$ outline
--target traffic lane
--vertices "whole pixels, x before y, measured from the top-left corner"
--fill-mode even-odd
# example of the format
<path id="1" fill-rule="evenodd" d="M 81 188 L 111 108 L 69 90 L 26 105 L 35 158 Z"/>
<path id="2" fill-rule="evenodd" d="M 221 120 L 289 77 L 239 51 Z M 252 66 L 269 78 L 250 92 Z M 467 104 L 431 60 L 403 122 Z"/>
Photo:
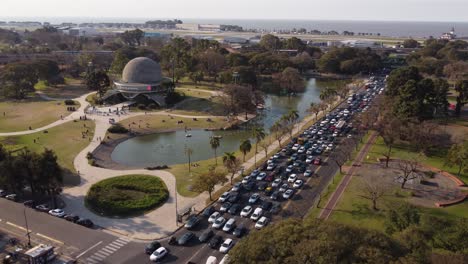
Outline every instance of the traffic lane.
<path id="1" fill-rule="evenodd" d="M 29 229 L 31 232 L 38 233 L 62 242 L 66 245 L 75 247 L 79 250 L 86 249 L 100 241 L 104 243 L 114 240 L 116 237 L 98 230 L 90 229 L 50 215 L 46 213 L 40 212 L 30 208 L 25 207 L 22 203 L 13 202 L 2 198 L 0 201 L 0 208 L 2 208 L 2 212 L 1 219 L 26 228 L 26 224 L 24 215 L 24 211 L 26 208 L 26 215 Z"/>

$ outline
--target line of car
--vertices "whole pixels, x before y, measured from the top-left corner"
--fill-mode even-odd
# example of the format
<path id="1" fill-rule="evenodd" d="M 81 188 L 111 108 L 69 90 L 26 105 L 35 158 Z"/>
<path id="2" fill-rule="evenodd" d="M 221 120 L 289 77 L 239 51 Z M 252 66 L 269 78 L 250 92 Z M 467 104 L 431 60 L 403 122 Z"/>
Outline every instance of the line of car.
<path id="1" fill-rule="evenodd" d="M 184 225 L 187 230 L 177 238 L 173 236 L 169 241 L 169 245 L 176 245 L 183 246 L 187 245 L 197 237 L 193 230 L 202 223 L 206 225 L 206 229 L 198 235 L 197 243 L 208 243 L 210 248 L 226 254 L 235 244 L 235 238 L 240 238 L 249 231 L 249 227 L 261 229 L 268 225 L 273 215 L 278 213 L 282 208 L 280 201 L 286 201 L 292 198 L 299 189 L 303 188 L 309 177 L 318 177 L 316 170 L 318 166 L 322 165 L 322 155 L 333 151 L 344 137 L 352 137 L 353 131 L 353 126 L 350 120 L 355 113 L 364 111 L 376 94 L 375 90 L 380 86 L 375 84 L 375 87 L 351 96 L 347 107 L 338 108 L 307 129 L 300 135 L 258 168 L 234 185 L 231 190 L 222 194 L 216 203 L 206 208 L 199 216 L 193 214 Z"/>

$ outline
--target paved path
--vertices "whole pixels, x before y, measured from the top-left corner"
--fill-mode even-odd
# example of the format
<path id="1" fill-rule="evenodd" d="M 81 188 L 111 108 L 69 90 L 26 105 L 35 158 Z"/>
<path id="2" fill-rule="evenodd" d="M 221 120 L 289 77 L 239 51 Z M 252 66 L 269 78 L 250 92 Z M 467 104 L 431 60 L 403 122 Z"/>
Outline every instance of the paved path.
<path id="1" fill-rule="evenodd" d="M 331 196 L 326 205 L 322 210 L 318 218 L 326 220 L 330 217 L 338 202 L 351 180 L 354 173 L 361 164 L 364 158 L 377 138 L 377 133 L 373 131 L 364 147 L 360 151 L 354 160 L 351 167 L 346 174 L 334 192 Z"/>

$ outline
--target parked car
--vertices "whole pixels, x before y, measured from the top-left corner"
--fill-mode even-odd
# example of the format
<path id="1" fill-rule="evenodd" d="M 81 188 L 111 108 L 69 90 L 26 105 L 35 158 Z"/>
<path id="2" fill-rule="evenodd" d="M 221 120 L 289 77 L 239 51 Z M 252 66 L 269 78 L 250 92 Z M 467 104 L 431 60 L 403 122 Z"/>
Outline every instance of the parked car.
<path id="1" fill-rule="evenodd" d="M 232 215 L 236 215 L 239 212 L 240 208 L 240 204 L 234 204 L 229 208 L 228 213 Z"/>
<path id="2" fill-rule="evenodd" d="M 268 224 L 269 220 L 267 217 L 264 216 L 262 217 L 256 222 L 255 227 L 256 229 L 260 229 L 264 227 Z"/>
<path id="3" fill-rule="evenodd" d="M 157 241 L 152 241 L 152 242 L 146 245 L 145 248 L 145 253 L 147 254 L 151 254 L 157 249 L 161 247 L 161 243 Z"/>
<path id="4" fill-rule="evenodd" d="M 34 208 L 36 206 L 36 202 L 33 200 L 28 200 L 24 202 L 23 201 L 23 205 L 30 208 Z"/>
<path id="5" fill-rule="evenodd" d="M 207 229 L 198 237 L 200 238 L 198 238 L 200 242 L 205 243 L 205 242 L 209 241 L 209 240 L 214 234 L 213 230 L 209 229 Z"/>
<path id="6" fill-rule="evenodd" d="M 313 173 L 312 170 L 307 170 L 304 172 L 304 176 L 307 177 L 311 177 Z"/>
<path id="7" fill-rule="evenodd" d="M 284 184 L 279 188 L 279 192 L 283 192 L 282 193 L 286 191 L 289 187 L 289 185 L 285 183 L 286 184 Z"/>
<path id="8" fill-rule="evenodd" d="M 262 216 L 263 212 L 262 208 L 256 208 L 250 218 L 251 220 L 256 221 Z"/>
<path id="9" fill-rule="evenodd" d="M 226 220 L 224 217 L 221 216 L 217 218 L 212 225 L 213 228 L 217 229 L 221 229 L 221 227 L 225 224 Z"/>
<path id="10" fill-rule="evenodd" d="M 255 183 L 254 181 L 250 181 L 244 185 L 244 187 L 247 191 L 251 191 L 255 189 Z"/>
<path id="11" fill-rule="evenodd" d="M 283 194 L 283 198 L 286 199 L 290 199 L 292 196 L 294 192 L 292 189 L 290 189 L 286 190 Z"/>
<path id="12" fill-rule="evenodd" d="M 192 229 L 200 222 L 200 218 L 195 215 L 192 215 L 188 220 L 185 225 L 186 228 L 188 229 Z"/>
<path id="13" fill-rule="evenodd" d="M 218 201 L 221 202 L 225 202 L 229 197 L 230 192 L 229 194 L 229 192 L 225 192 L 219 197 Z"/>
<path id="14" fill-rule="evenodd" d="M 188 232 L 184 234 L 177 240 L 177 244 L 179 245 L 183 245 L 181 246 L 185 245 L 195 236 L 194 233 L 190 232 Z"/>
<path id="15" fill-rule="evenodd" d="M 224 202 L 220 208 L 220 212 L 227 212 L 228 210 L 232 205 L 230 202 L 225 202 L 225 204 Z"/>
<path id="16" fill-rule="evenodd" d="M 288 182 L 292 183 L 296 181 L 297 179 L 297 175 L 295 174 L 291 174 L 288 178 Z"/>
<path id="17" fill-rule="evenodd" d="M 208 220 L 209 223 L 214 223 L 217 218 L 221 216 L 221 213 L 220 213 L 216 211 L 213 213 L 212 213 Z"/>
<path id="18" fill-rule="evenodd" d="M 209 244 L 210 248 L 215 249 L 217 249 L 219 245 L 222 241 L 222 237 L 218 235 L 214 236 L 214 237 L 210 239 Z"/>
<path id="19" fill-rule="evenodd" d="M 39 211 L 43 212 L 47 212 L 51 210 L 50 206 L 46 204 L 42 204 L 35 207 L 35 209 L 37 209 Z"/>
<path id="20" fill-rule="evenodd" d="M 49 214 L 54 216 L 56 217 L 60 217 L 60 218 L 65 216 L 65 211 L 61 209 L 53 209 L 48 212 Z"/>
<path id="21" fill-rule="evenodd" d="M 231 192 L 228 199 L 228 202 L 233 203 L 234 203 L 238 201 L 240 197 L 240 193 L 238 192 Z"/>
<path id="22" fill-rule="evenodd" d="M 230 232 L 235 226 L 235 220 L 234 218 L 230 218 L 226 223 L 222 229 L 225 232 Z"/>
<path id="23" fill-rule="evenodd" d="M 319 158 L 315 158 L 313 164 L 316 165 L 321 165 L 321 158 L 317 157 Z"/>
<path id="24" fill-rule="evenodd" d="M 253 210 L 252 206 L 248 205 L 246 206 L 242 209 L 241 214 L 240 212 L 241 217 L 249 217 L 249 216 Z"/>
<path id="25" fill-rule="evenodd" d="M 158 261 L 162 259 L 168 254 L 168 250 L 167 249 L 163 247 L 160 247 L 152 253 L 150 257 L 150 261 L 154 261 L 154 262 Z"/>
<path id="26" fill-rule="evenodd" d="M 255 204 L 258 200 L 260 197 L 261 196 L 257 193 L 255 193 L 251 195 L 248 201 L 250 205 L 251 204 Z"/>
<path id="27" fill-rule="evenodd" d="M 4 190 L 0 189 L 0 197 L 5 197 L 7 194 L 8 193 Z"/>
<path id="28" fill-rule="evenodd" d="M 94 224 L 91 220 L 87 219 L 79 219 L 76 223 L 80 225 L 88 228 L 92 228 L 94 225 Z"/>
<path id="29" fill-rule="evenodd" d="M 273 200 L 277 200 L 279 196 L 279 191 L 275 191 L 270 195 L 270 199 Z"/>
<path id="30" fill-rule="evenodd" d="M 234 245 L 234 241 L 232 239 L 228 238 L 223 242 L 223 244 L 221 246 L 219 251 L 222 253 L 228 253 L 228 252 Z"/>
<path id="31" fill-rule="evenodd" d="M 71 222 L 75 223 L 80 219 L 79 216 L 71 214 L 68 214 L 64 216 L 64 219 Z"/>
<path id="32" fill-rule="evenodd" d="M 303 180 L 296 180 L 293 185 L 293 189 L 294 188 L 298 189 L 302 187 L 303 183 Z"/>
<path id="33" fill-rule="evenodd" d="M 264 211 L 268 211 L 271 207 L 272 206 L 272 202 L 268 201 L 263 201 L 261 205 L 261 207 Z"/>
<path id="34" fill-rule="evenodd" d="M 282 181 L 280 178 L 278 178 L 274 180 L 272 184 L 272 187 L 277 187 L 281 185 Z"/>
<path id="35" fill-rule="evenodd" d="M 210 206 L 206 208 L 205 209 L 202 214 L 205 217 L 210 217 L 215 211 L 216 210 L 214 206 Z"/>
<path id="36" fill-rule="evenodd" d="M 238 182 L 234 184 L 231 190 L 233 192 L 239 192 L 242 188 L 242 183 L 240 182 Z"/>
<path id="37" fill-rule="evenodd" d="M 269 212 L 273 214 L 274 214 L 278 213 L 281 209 L 281 204 L 277 202 L 274 202 Z"/>
<path id="38" fill-rule="evenodd" d="M 15 194 L 8 194 L 10 195 L 6 195 L 5 198 L 9 200 L 17 202 L 16 201 L 18 200 L 18 196 Z"/>
<path id="39" fill-rule="evenodd" d="M 242 237 L 242 236 L 245 232 L 245 228 L 242 224 L 238 226 L 234 229 L 233 234 L 235 236 L 239 238 Z"/>

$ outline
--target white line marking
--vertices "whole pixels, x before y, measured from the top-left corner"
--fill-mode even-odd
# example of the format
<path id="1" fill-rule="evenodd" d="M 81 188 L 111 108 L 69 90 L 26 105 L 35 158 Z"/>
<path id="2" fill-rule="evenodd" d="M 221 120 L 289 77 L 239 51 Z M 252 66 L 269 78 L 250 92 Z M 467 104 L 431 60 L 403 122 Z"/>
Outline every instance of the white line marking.
<path id="1" fill-rule="evenodd" d="M 79 258 L 88 252 L 102 243 L 104 241 L 101 241 L 97 243 L 81 253 L 77 256 L 76 255 L 77 260 Z"/>
<path id="2" fill-rule="evenodd" d="M 6 222 L 6 224 L 17 228 L 22 230 L 26 231 L 26 228 L 23 227 L 10 222 Z"/>
<path id="3" fill-rule="evenodd" d="M 60 244 L 64 244 L 63 242 L 47 236 L 39 233 L 36 233 L 36 235 L 37 235 L 44 238 Z"/>
<path id="4" fill-rule="evenodd" d="M 93 254 L 95 255 L 93 256 L 97 256 L 103 258 L 104 259 L 109 255 L 104 255 L 98 252 L 97 252 Z"/>
<path id="5" fill-rule="evenodd" d="M 103 255 L 107 257 L 110 255 L 111 255 L 111 254 L 102 250 L 101 250 L 96 253 L 99 253 L 101 255 Z"/>
<path id="6" fill-rule="evenodd" d="M 126 244 L 128 243 L 124 242 L 121 242 L 115 241 L 110 244 L 121 246 L 120 247 L 127 245 Z"/>
<path id="7" fill-rule="evenodd" d="M 94 255 L 90 257 L 91 259 L 96 260 L 99 262 L 100 262 L 106 258 L 104 258 L 100 257 L 94 254 Z"/>
<path id="8" fill-rule="evenodd" d="M 87 263 L 92 263 L 90 264 L 98 263 L 96 261 L 90 258 L 88 258 L 86 259 Z"/>
<path id="9" fill-rule="evenodd" d="M 111 254 L 115 252 L 116 251 L 112 251 L 108 249 L 104 248 L 103 248 L 99 251 L 101 252 L 105 252 L 109 254 Z"/>
<path id="10" fill-rule="evenodd" d="M 107 248 L 117 250 L 121 248 L 114 245 L 110 245 L 110 244 L 105 247 Z"/>
<path id="11" fill-rule="evenodd" d="M 125 237 L 121 237 L 117 240 L 121 240 L 129 242 L 133 239 Z"/>

